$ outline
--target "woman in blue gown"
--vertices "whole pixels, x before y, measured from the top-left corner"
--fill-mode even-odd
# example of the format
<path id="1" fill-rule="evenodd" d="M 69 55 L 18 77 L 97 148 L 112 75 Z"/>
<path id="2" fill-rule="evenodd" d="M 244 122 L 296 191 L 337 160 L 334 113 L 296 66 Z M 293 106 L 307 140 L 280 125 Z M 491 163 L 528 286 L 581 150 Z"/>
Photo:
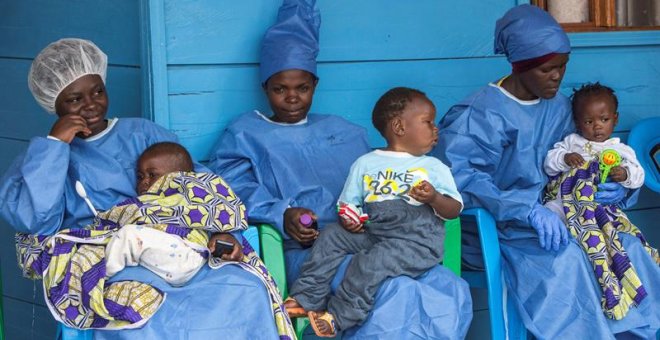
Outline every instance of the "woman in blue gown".
<path id="1" fill-rule="evenodd" d="M 308 114 L 317 82 L 316 60 L 320 17 L 313 1 L 305 0 L 285 0 L 279 12 L 278 22 L 265 33 L 261 53 L 260 78 L 273 113 L 247 112 L 230 124 L 220 138 L 208 166 L 227 181 L 245 203 L 251 223 L 267 223 L 277 227 L 284 239 L 288 283 L 294 282 L 318 232 L 301 225 L 299 217 L 305 213 L 312 214 L 319 229 L 337 220 L 336 204 L 351 165 L 358 157 L 370 151 L 364 129 L 334 115 Z M 343 338 L 369 339 L 446 338 L 461 338 L 465 336 L 472 317 L 472 304 L 467 284 L 444 267 L 437 266 L 415 280 L 404 276 L 385 281 L 376 296 L 375 307 L 364 324 L 344 331 Z M 347 258 L 334 281 L 336 287 L 350 258 Z"/>
<path id="2" fill-rule="evenodd" d="M 106 56 L 93 42 L 77 39 L 63 39 L 47 46 L 34 60 L 29 77 L 30 89 L 38 103 L 49 112 L 59 115 L 48 137 L 33 137 L 26 151 L 16 159 L 0 181 L 0 210 L 3 217 L 19 232 L 44 235 L 50 235 L 63 228 L 79 228 L 91 222 L 93 214 L 84 201 L 76 192 L 75 181 L 82 181 L 89 197 L 97 209 L 104 210 L 136 194 L 135 164 L 142 151 L 155 142 L 178 140 L 175 135 L 151 122 L 141 118 L 105 119 L 109 99 L 105 91 Z M 95 339 L 184 339 L 195 338 L 278 339 L 267 290 L 256 277 L 234 266 L 225 266 L 214 271 L 205 266 L 185 287 L 174 288 L 144 267 L 130 267 L 112 277 L 111 281 L 133 280 L 151 284 L 167 294 L 164 304 L 142 328 L 116 331 L 95 331 Z"/>
<path id="3" fill-rule="evenodd" d="M 559 25 L 544 11 L 534 6 L 522 5 L 512 9 L 497 22 L 495 34 L 495 53 L 505 53 L 513 68 L 512 74 L 486 86 L 451 108 L 439 125 L 441 138 L 433 153 L 450 165 L 466 207 L 483 207 L 493 214 L 498 222 L 499 237 L 503 259 L 504 277 L 511 299 L 516 304 L 527 329 L 538 339 L 612 339 L 616 333 L 628 332 L 644 338 L 653 337 L 660 323 L 660 270 L 638 240 L 628 235 L 620 235 L 622 241 L 649 295 L 638 307 L 632 308 L 624 319 L 617 321 L 606 318 L 600 303 L 601 292 L 590 263 L 576 240 L 572 238 L 559 218 L 539 203 L 547 178 L 542 170 L 544 157 L 553 144 L 574 131 L 569 100 L 558 91 L 568 60 L 570 49 L 568 38 Z M 596 200 L 603 203 L 634 204 L 635 192 L 626 197 L 618 182 L 599 185 Z M 480 254 L 469 247 L 474 230 L 464 230 L 468 245 L 464 262 L 477 267 Z"/>

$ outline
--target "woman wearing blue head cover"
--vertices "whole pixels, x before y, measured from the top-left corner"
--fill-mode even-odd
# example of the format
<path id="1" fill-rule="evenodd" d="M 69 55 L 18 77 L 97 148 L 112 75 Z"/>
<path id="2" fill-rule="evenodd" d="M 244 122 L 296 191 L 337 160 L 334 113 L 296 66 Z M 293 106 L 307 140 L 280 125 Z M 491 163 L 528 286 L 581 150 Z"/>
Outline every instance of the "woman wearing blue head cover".
<path id="1" fill-rule="evenodd" d="M 336 203 L 351 164 L 355 159 L 369 151 L 365 130 L 337 116 L 331 115 L 308 114 L 318 80 L 316 63 L 320 18 L 318 10 L 306 0 L 285 0 L 279 10 L 277 22 L 266 33 L 262 42 L 260 72 L 261 84 L 269 102 L 272 115 L 255 110 L 244 114 L 228 126 L 219 141 L 209 163 L 209 167 L 224 178 L 245 202 L 251 222 L 269 223 L 279 229 L 285 240 L 288 282 L 294 282 L 307 251 L 303 249 L 312 245 L 318 234 L 317 230 L 305 227 L 299 220 L 303 214 L 311 215 L 319 227 L 337 220 Z"/>
<path id="2" fill-rule="evenodd" d="M 136 182 L 135 165 L 140 154 L 149 146 L 157 142 L 178 140 L 175 135 L 147 120 L 139 118 L 105 119 L 109 102 L 105 85 L 107 57 L 93 42 L 79 39 L 62 39 L 47 46 L 33 61 L 28 80 L 30 89 L 38 103 L 47 111 L 59 116 L 47 137 L 34 137 L 30 142 L 27 150 L 16 159 L 0 182 L 0 210 L 3 216 L 17 231 L 50 236 L 62 228 L 81 227 L 89 224 L 94 216 L 91 210 L 76 192 L 75 184 L 78 179 L 84 184 L 87 194 L 97 209 L 105 210 L 117 203 L 135 195 Z M 241 339 L 278 338 L 267 291 L 256 277 L 234 266 L 226 266 L 218 270 L 211 270 L 205 265 L 186 286 L 175 288 L 142 266 L 127 268 L 112 277 L 111 281 L 133 280 L 151 284 L 167 295 L 164 304 L 142 328 L 116 331 L 95 331 L 95 339 L 158 339 L 220 337 Z M 67 312 L 85 314 L 87 310 L 81 307 Z M 204 167 L 196 166 L 196 171 L 205 171 Z M 241 312 L 234 315 L 230 312 L 237 309 Z M 270 319 L 274 322 L 253 322 Z"/>
<path id="3" fill-rule="evenodd" d="M 655 281 L 648 289 L 650 295 L 656 295 L 631 310 L 623 320 L 615 321 L 606 318 L 600 306 L 601 293 L 588 260 L 559 218 L 541 205 L 540 200 L 547 178 L 543 172 L 543 161 L 548 149 L 574 130 L 569 100 L 558 91 L 568 60 L 570 49 L 568 37 L 549 14 L 535 6 L 521 5 L 510 10 L 497 22 L 495 33 L 495 52 L 505 54 L 514 67 L 511 74 L 481 89 L 450 109 L 440 123 L 440 140 L 433 153 L 450 165 L 466 207 L 483 207 L 495 216 L 498 226 L 506 284 L 528 330 L 540 339 L 585 338 L 609 339 L 614 334 L 629 331 L 645 336 L 651 335 L 660 324 L 658 313 L 658 268 L 637 242 L 629 238 L 622 239 L 636 268 L 642 268 L 641 281 Z M 634 203 L 635 197 L 626 199 L 618 183 L 599 186 L 596 199 L 602 202 Z M 480 255 L 474 243 L 475 230 L 464 230 L 464 241 L 469 244 L 463 247 L 467 264 L 479 265 Z"/>
<path id="4" fill-rule="evenodd" d="M 306 213 L 312 215 L 319 229 L 337 221 L 336 205 L 351 165 L 358 157 L 370 151 L 364 129 L 334 115 L 308 114 L 317 81 L 316 64 L 320 18 L 312 0 L 285 0 L 279 11 L 277 23 L 266 32 L 261 49 L 260 78 L 273 114 L 256 111 L 245 113 L 230 125 L 220 138 L 209 165 L 212 170 L 223 177 L 245 202 L 251 222 L 269 223 L 279 229 L 284 239 L 287 274 L 287 280 L 291 285 L 298 276 L 301 267 L 309 253 L 309 248 L 318 234 L 317 230 L 305 228 L 300 221 L 300 216 Z M 375 298 L 375 305 L 366 321 L 360 326 L 344 331 L 343 338 L 358 338 L 399 339 L 422 335 L 437 337 L 448 334 L 471 315 L 449 314 L 444 308 L 448 300 L 463 293 L 452 281 L 445 279 L 443 269 L 438 266 L 414 280 L 404 276 L 384 281 Z M 341 274 L 334 279 L 333 290 L 341 279 Z M 461 301 L 467 299 L 464 295 L 456 298 Z"/>

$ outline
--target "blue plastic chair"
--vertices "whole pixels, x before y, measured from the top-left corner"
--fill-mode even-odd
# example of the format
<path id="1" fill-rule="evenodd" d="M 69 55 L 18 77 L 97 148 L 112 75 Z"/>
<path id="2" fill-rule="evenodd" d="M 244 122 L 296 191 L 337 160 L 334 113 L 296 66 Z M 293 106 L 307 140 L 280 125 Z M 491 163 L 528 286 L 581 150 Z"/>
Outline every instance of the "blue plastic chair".
<path id="1" fill-rule="evenodd" d="M 69 327 L 59 322 L 56 335 L 56 339 L 65 340 L 93 340 L 93 330 L 81 330 Z M 242 233 L 243 236 L 250 244 L 258 255 L 260 253 L 259 235 L 256 227 L 251 227 Z M 0 314 L 1 319 L 2 314 Z M 0 340 L 2 340 L 1 336 Z"/>
<path id="2" fill-rule="evenodd" d="M 515 306 L 511 303 L 507 303 L 506 314 L 504 312 L 504 305 L 502 279 L 501 255 L 495 220 L 489 212 L 481 208 L 465 209 L 461 216 L 461 221 L 472 220 L 476 222 L 480 238 L 485 267 L 485 271 L 463 271 L 462 276 L 473 288 L 486 288 L 488 292 L 488 299 L 491 330 L 491 339 L 527 339 L 527 332 Z"/>
<path id="3" fill-rule="evenodd" d="M 660 117 L 654 117 L 639 121 L 631 130 L 628 139 L 628 145 L 635 150 L 638 160 L 644 169 L 645 173 L 645 185 L 650 189 L 656 192 L 660 193 L 660 174 L 655 166 L 650 154 L 652 147 L 660 143 Z"/>

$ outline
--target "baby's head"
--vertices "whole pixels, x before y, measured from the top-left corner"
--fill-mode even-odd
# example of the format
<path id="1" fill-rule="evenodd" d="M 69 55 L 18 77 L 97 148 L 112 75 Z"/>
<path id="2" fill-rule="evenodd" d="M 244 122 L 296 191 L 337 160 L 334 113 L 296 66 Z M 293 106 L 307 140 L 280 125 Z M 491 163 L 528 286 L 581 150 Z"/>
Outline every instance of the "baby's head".
<path id="1" fill-rule="evenodd" d="M 404 87 L 397 87 L 386 92 L 376 103 L 372 115 L 372 122 L 374 126 L 387 141 L 389 150 L 406 152 L 418 156 L 425 154 L 431 150 L 438 140 L 438 130 L 435 124 L 436 109 L 433 103 L 428 99 L 424 93 L 418 90 Z"/>
<path id="2" fill-rule="evenodd" d="M 610 138 L 615 127 L 618 121 L 618 101 L 613 89 L 596 82 L 597 83 L 587 83 L 574 92 L 571 97 L 572 101 L 572 108 L 574 120 L 578 131 L 586 140 L 597 142 L 603 142 Z"/>
<path id="3" fill-rule="evenodd" d="M 179 144 L 171 142 L 162 142 L 151 145 L 143 152 L 138 159 L 137 164 L 137 191 L 140 195 L 145 193 L 153 183 L 154 183 L 162 176 L 172 172 L 181 171 L 193 171 L 193 162 L 191 157 L 187 150 Z"/>

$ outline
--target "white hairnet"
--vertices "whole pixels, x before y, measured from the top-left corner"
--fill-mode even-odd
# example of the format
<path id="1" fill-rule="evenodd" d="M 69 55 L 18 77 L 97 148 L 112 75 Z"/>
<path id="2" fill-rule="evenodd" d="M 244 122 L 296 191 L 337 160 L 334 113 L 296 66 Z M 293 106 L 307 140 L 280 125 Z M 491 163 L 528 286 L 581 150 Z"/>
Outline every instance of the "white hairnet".
<path id="1" fill-rule="evenodd" d="M 93 43 L 87 40 L 71 38 L 65 38 L 52 43 L 42 50 L 33 61 L 28 77 L 29 88 L 37 102 L 49 113 L 55 113 L 55 101 L 60 92 L 70 84 L 81 77 L 90 74 L 97 74 L 105 81 L 107 66 L 107 56 Z"/>

